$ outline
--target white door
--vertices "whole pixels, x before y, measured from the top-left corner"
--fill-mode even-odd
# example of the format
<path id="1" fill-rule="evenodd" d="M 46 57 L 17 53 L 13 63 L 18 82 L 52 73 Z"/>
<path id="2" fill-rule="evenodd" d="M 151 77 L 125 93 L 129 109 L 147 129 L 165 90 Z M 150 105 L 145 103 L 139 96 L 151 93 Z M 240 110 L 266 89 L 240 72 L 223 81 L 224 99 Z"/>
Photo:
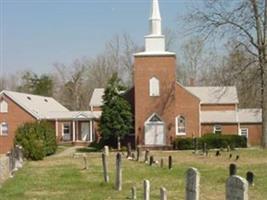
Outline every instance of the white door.
<path id="1" fill-rule="evenodd" d="M 85 122 L 84 122 L 82 123 L 81 124 L 81 137 L 82 141 L 88 141 L 89 139 L 89 129 L 90 131 L 89 127 L 89 123 Z"/>
<path id="2" fill-rule="evenodd" d="M 158 123 L 147 123 L 145 127 L 145 144 L 148 145 L 165 145 L 165 137 L 164 128 L 164 124 Z"/>

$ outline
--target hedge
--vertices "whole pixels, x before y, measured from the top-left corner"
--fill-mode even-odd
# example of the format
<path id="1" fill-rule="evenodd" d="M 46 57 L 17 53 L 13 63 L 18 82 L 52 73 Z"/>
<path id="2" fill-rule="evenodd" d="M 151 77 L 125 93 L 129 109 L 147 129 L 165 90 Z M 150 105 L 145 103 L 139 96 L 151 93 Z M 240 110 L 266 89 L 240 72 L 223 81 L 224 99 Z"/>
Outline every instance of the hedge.
<path id="1" fill-rule="evenodd" d="M 21 126 L 16 130 L 15 143 L 21 145 L 23 148 L 25 158 L 33 160 L 42 160 L 44 157 L 55 153 L 57 148 L 55 132 L 51 125 L 47 122 L 36 122 L 32 123 L 26 123 Z"/>
<path id="2" fill-rule="evenodd" d="M 231 149 L 237 148 L 243 148 L 247 147 L 247 141 L 245 137 L 237 135 L 231 135 L 215 134 L 211 133 L 203 136 L 201 138 L 197 138 L 198 149 L 201 149 L 205 143 L 207 144 L 207 148 L 211 149 L 218 148 L 227 148 L 229 145 Z M 193 138 L 176 138 L 173 144 L 174 148 L 174 149 L 183 150 L 187 150 L 194 149 L 195 145 L 194 144 L 195 142 Z"/>

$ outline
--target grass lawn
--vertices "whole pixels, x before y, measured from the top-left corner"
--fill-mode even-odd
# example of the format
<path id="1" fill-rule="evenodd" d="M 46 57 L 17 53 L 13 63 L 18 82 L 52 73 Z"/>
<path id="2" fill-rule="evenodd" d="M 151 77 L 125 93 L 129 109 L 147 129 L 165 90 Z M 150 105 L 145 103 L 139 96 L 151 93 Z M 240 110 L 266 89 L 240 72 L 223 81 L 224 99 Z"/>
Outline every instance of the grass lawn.
<path id="1" fill-rule="evenodd" d="M 267 199 L 267 152 L 259 149 L 245 149 L 232 152 L 235 155 L 240 155 L 240 159 L 236 162 L 228 159 L 228 153 L 223 153 L 218 159 L 213 151 L 208 158 L 192 154 L 192 151 L 172 152 L 151 152 L 155 157 L 156 160 L 165 159 L 165 168 L 162 169 L 158 166 L 149 166 L 143 163 L 123 159 L 123 189 L 120 193 L 114 190 L 115 160 L 115 153 L 111 153 L 109 157 L 110 183 L 105 184 L 103 180 L 101 158 L 101 154 L 84 150 L 79 152 L 86 152 L 89 163 L 89 170 L 83 170 L 83 159 L 70 156 L 60 157 L 49 157 L 42 161 L 25 163 L 24 167 L 16 173 L 15 177 L 7 181 L 0 190 L 0 199 L 3 200 L 23 199 L 27 200 L 36 199 L 80 200 L 85 199 L 100 200 L 104 200 L 108 199 L 113 200 L 126 199 L 130 197 L 130 188 L 135 185 L 137 188 L 138 199 L 142 199 L 143 191 L 143 179 L 149 179 L 151 183 L 151 199 L 159 199 L 159 187 L 164 186 L 168 192 L 168 199 L 184 199 L 185 172 L 190 166 L 195 167 L 200 170 L 201 178 L 200 194 L 202 200 L 223 200 L 225 196 L 225 182 L 228 176 L 228 167 L 230 163 L 235 162 L 238 166 L 238 175 L 245 177 L 247 170 L 252 170 L 255 174 L 255 186 L 249 188 L 249 198 L 255 200 L 260 200 Z M 172 171 L 166 168 L 167 158 L 171 153 L 174 162 Z"/>

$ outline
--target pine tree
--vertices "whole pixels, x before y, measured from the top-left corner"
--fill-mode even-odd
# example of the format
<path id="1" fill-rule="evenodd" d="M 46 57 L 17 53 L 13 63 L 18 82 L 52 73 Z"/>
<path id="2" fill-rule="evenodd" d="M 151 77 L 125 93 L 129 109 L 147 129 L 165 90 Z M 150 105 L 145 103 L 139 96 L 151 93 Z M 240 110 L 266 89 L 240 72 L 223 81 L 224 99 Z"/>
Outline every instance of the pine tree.
<path id="1" fill-rule="evenodd" d="M 116 139 L 117 143 L 118 150 L 120 150 L 120 140 L 124 138 L 132 129 L 132 124 L 133 120 L 132 116 L 131 107 L 129 103 L 123 98 L 122 93 L 127 89 L 121 84 L 121 80 L 118 78 L 117 74 L 113 74 L 107 85 L 103 98 L 102 114 L 100 120 L 100 131 L 105 142 L 106 141 L 110 141 Z"/>

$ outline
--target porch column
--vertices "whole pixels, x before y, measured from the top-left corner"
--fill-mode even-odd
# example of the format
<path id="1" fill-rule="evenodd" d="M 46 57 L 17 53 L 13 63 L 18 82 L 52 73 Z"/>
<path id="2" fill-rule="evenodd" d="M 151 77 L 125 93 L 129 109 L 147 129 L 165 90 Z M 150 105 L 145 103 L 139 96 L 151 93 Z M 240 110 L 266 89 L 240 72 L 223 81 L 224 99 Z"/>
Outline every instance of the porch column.
<path id="1" fill-rule="evenodd" d="M 72 129 L 73 138 L 73 142 L 75 142 L 76 138 L 75 140 L 76 134 L 75 127 L 76 129 L 75 124 L 76 124 L 74 120 L 72 124 L 73 130 Z"/>
<path id="2" fill-rule="evenodd" d="M 56 137 L 58 137 L 58 120 L 56 120 L 55 124 L 56 128 L 55 126 L 56 130 Z"/>
<path id="3" fill-rule="evenodd" d="M 93 142 L 93 122 L 94 121 L 90 120 L 90 134 L 89 132 L 90 136 L 90 142 Z"/>

